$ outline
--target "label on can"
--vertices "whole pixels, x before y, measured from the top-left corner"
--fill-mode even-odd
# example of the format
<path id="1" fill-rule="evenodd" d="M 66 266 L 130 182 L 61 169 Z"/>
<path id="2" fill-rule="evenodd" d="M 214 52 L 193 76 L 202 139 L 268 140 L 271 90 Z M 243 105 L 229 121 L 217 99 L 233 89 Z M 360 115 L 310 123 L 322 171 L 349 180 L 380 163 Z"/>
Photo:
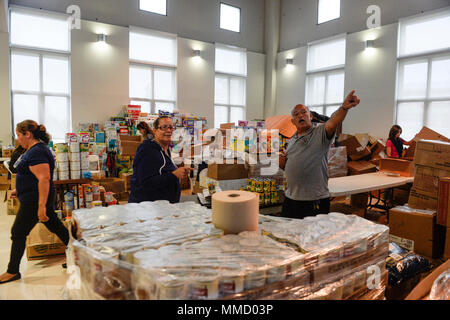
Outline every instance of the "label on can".
<path id="1" fill-rule="evenodd" d="M 271 199 L 270 192 L 265 192 L 264 195 L 264 204 L 267 205 L 271 203 Z"/>

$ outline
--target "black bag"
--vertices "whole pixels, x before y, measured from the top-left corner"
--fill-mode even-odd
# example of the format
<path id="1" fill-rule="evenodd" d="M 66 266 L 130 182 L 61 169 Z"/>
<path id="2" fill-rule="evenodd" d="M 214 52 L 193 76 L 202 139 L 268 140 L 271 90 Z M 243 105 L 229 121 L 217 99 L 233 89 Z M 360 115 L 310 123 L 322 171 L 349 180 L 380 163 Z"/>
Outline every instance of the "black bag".
<path id="1" fill-rule="evenodd" d="M 431 265 L 429 261 L 425 258 L 403 248 L 399 246 L 395 243 L 391 242 L 389 246 L 389 255 L 386 259 L 386 267 L 388 271 L 388 281 L 389 285 L 399 285 L 405 281 L 421 273 L 429 271 L 431 269 Z"/>

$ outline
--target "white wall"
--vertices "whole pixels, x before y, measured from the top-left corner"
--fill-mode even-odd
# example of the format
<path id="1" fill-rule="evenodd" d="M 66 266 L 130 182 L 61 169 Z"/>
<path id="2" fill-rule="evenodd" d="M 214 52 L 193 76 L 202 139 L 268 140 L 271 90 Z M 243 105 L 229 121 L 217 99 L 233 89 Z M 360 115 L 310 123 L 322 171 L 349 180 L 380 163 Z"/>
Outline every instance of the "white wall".
<path id="1" fill-rule="evenodd" d="M 368 30 L 348 35 L 347 38 L 346 57 L 345 78 L 345 94 L 354 89 L 362 102 L 354 109 L 350 110 L 343 124 L 343 132 L 352 134 L 355 133 L 369 133 L 378 138 L 386 138 L 391 127 L 394 123 L 396 78 L 397 54 L 397 34 L 398 24 L 396 23 L 374 30 Z M 374 38 L 374 49 L 365 50 L 365 40 Z"/>
<path id="2" fill-rule="evenodd" d="M 400 18 L 412 16 L 420 13 L 445 7 L 450 5 L 450 0 L 341 0 L 341 15 L 339 19 L 326 22 L 318 25 L 317 20 L 318 9 L 317 0 L 281 0 L 281 12 L 282 16 L 281 21 L 280 50 L 283 51 L 304 46 L 309 42 L 330 37 L 342 33 L 353 33 L 362 31 L 367 29 L 367 20 L 371 14 L 367 14 L 366 10 L 371 5 L 376 5 L 380 7 L 381 13 L 381 25 L 383 26 L 398 22 Z"/>
<path id="3" fill-rule="evenodd" d="M 116 115 L 129 100 L 129 73 L 128 28 L 87 21 L 82 21 L 81 30 L 73 30 L 71 40 L 71 75 L 72 97 L 72 124 L 73 130 L 77 130 L 79 122 L 104 122 L 110 117 Z M 106 44 L 98 43 L 96 34 L 104 32 L 108 36 Z"/>
<path id="4" fill-rule="evenodd" d="M 0 32 L 0 116 L 0 139 L 3 145 L 8 145 L 12 143 L 11 132 L 12 132 L 11 125 L 11 112 L 10 95 L 9 64 L 10 60 L 9 53 L 9 37 L 8 33 Z"/>
<path id="5" fill-rule="evenodd" d="M 177 108 L 181 111 L 191 113 L 196 116 L 205 116 L 207 119 L 208 127 L 214 127 L 214 80 L 215 74 L 214 70 L 215 52 L 215 47 L 213 44 L 182 38 L 178 38 L 177 94 Z M 193 57 L 193 50 L 201 50 L 201 57 Z"/>
<path id="6" fill-rule="evenodd" d="M 390 128 L 394 123 L 396 76 L 396 65 L 397 31 L 398 23 L 375 29 L 354 33 L 347 36 L 344 96 L 354 89 L 361 100 L 361 104 L 349 112 L 343 124 L 343 132 L 352 134 L 357 133 L 368 133 L 379 138 L 385 138 Z M 295 49 L 280 52 L 278 58 L 277 115 L 288 114 L 296 104 L 305 102 L 305 94 L 307 46 Z M 365 42 L 368 38 L 375 41 L 375 48 L 370 52 L 365 50 Z M 294 66 L 286 66 L 286 58 L 294 58 Z"/>
<path id="7" fill-rule="evenodd" d="M 305 99 L 306 59 L 307 51 L 307 47 L 303 47 L 278 53 L 277 70 L 277 84 L 276 115 L 289 114 L 294 106 L 300 103 L 304 103 Z M 293 59 L 293 65 L 286 65 L 286 58 Z"/>
<path id="8" fill-rule="evenodd" d="M 121 108 L 129 102 L 129 28 L 95 22 L 82 20 L 81 30 L 72 30 L 71 39 L 71 77 L 72 129 L 77 131 L 79 123 L 88 122 L 97 122 L 102 123 L 120 112 Z M 211 43 L 182 38 L 178 38 L 177 97 L 177 105 L 180 110 L 198 116 L 206 116 L 209 128 L 214 126 L 214 76 L 215 46 Z M 248 51 L 247 102 L 247 119 L 263 119 L 264 95 L 264 71 L 265 55 Z M 2 116 L 0 123 L 0 139 L 11 142 L 11 124 L 9 76 L 9 45 L 7 33 L 0 33 L 0 108 Z M 107 44 L 97 43 L 96 33 L 107 33 Z M 194 49 L 201 49 L 201 58 L 192 58 Z"/>
<path id="9" fill-rule="evenodd" d="M 251 52 L 247 52 L 247 70 L 246 93 L 247 98 L 246 105 L 246 119 L 249 120 L 260 119 L 264 119 L 264 96 L 265 74 L 265 65 L 266 55 L 258 53 Z"/>
<path id="10" fill-rule="evenodd" d="M 263 53 L 264 19 L 264 0 L 171 0 L 167 0 L 167 16 L 147 12 L 138 10 L 138 0 L 10 0 L 10 4 L 36 8 L 64 13 L 69 5 L 78 5 L 81 10 L 81 16 L 82 20 L 96 21 L 126 27 L 131 25 L 177 34 L 181 37 L 198 40 L 211 43 L 216 42 L 242 47 L 255 52 Z M 219 6 L 221 2 L 241 8 L 241 32 L 237 33 L 219 28 Z"/>

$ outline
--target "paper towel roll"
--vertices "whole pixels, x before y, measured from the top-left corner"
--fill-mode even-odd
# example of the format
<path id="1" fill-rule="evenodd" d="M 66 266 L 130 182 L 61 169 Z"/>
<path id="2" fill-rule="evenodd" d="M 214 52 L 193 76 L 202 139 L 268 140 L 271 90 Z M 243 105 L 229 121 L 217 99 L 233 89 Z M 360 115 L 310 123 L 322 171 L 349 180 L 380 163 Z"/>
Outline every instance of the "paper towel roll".
<path id="1" fill-rule="evenodd" d="M 215 227 L 224 230 L 224 234 L 237 234 L 243 231 L 258 231 L 259 201 L 258 196 L 254 193 L 246 191 L 229 190 L 212 194 L 212 221 Z"/>

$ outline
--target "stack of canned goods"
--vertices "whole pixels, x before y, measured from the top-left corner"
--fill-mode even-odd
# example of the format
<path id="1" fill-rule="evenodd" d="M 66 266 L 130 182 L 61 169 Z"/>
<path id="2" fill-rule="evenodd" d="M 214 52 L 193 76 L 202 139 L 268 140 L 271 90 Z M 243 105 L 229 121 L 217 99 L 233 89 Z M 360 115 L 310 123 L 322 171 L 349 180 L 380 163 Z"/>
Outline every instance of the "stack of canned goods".
<path id="1" fill-rule="evenodd" d="M 279 201 L 278 193 L 275 179 L 267 178 L 249 178 L 248 181 L 247 187 L 242 189 L 247 191 L 254 192 L 259 194 L 259 204 L 264 205 L 277 204 Z"/>

